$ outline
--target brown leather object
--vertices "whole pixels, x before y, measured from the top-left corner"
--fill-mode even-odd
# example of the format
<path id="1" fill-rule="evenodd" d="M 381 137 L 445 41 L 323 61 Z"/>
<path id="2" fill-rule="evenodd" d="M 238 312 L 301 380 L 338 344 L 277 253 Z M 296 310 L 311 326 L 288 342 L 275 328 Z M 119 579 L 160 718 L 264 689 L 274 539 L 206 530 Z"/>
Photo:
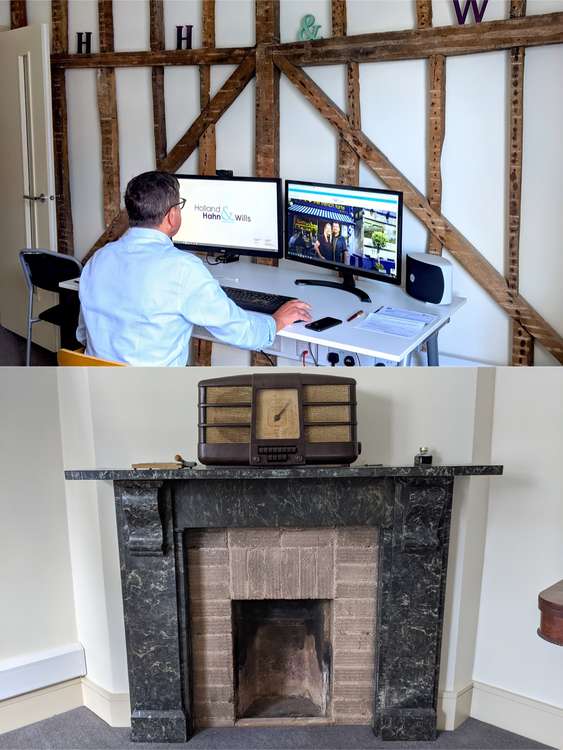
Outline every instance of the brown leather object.
<path id="1" fill-rule="evenodd" d="M 557 583 L 541 592 L 538 598 L 538 604 L 541 614 L 540 626 L 537 631 L 539 636 L 548 641 L 557 645 L 563 646 L 563 579 Z"/>

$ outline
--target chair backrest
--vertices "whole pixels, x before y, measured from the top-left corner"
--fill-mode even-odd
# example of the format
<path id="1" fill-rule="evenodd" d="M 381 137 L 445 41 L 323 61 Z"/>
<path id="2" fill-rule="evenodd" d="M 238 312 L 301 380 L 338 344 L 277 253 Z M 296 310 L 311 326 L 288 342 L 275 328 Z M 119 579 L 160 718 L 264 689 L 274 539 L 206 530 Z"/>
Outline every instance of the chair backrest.
<path id="1" fill-rule="evenodd" d="M 104 366 L 109 367 L 113 366 L 120 367 L 125 367 L 125 364 L 95 357 L 84 354 L 82 349 L 74 351 L 67 349 L 58 349 L 57 356 L 57 361 L 59 366 Z"/>
<path id="2" fill-rule="evenodd" d="M 80 276 L 82 269 L 82 265 L 76 258 L 47 250 L 24 249 L 19 252 L 20 261 L 28 285 L 54 292 L 60 292 L 59 283 Z"/>

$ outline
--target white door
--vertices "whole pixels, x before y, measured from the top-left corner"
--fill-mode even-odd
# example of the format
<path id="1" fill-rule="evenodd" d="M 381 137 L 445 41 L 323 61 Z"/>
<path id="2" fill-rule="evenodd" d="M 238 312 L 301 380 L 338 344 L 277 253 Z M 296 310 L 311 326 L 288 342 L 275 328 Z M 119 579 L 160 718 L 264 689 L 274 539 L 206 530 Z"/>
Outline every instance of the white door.
<path id="1" fill-rule="evenodd" d="M 47 25 L 42 24 L 0 33 L 0 325 L 20 335 L 26 336 L 27 291 L 18 257 L 19 250 L 27 247 L 56 250 L 56 222 L 52 135 L 49 35 Z M 58 328 L 47 323 L 39 323 L 34 326 L 34 341 L 54 351 L 58 342 Z M 56 303 L 57 297 L 51 293 L 38 291 L 34 312 Z"/>

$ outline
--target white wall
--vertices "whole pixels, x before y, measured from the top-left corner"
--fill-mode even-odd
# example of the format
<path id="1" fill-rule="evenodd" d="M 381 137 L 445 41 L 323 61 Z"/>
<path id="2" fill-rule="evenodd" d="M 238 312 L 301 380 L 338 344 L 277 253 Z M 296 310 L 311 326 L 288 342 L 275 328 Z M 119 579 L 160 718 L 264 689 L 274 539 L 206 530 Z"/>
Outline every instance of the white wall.
<path id="1" fill-rule="evenodd" d="M 32 658 L 34 653 L 58 649 L 77 641 L 70 562 L 57 392 L 57 372 L 53 369 L 34 370 L 23 368 L 2 368 L 0 378 L 0 607 L 0 670 L 4 660 Z"/>
<path id="2" fill-rule="evenodd" d="M 483 582 L 474 679 L 489 686 L 521 695 L 559 709 L 560 721 L 559 747 L 563 747 L 563 649 L 540 639 L 535 632 L 540 622 L 537 601 L 539 592 L 563 578 L 563 477 L 561 473 L 561 461 L 563 454 L 563 380 L 558 371 L 502 368 L 497 370 L 497 377 L 492 444 L 492 460 L 505 465 L 505 475 L 502 481 L 491 483 Z M 487 719 L 481 711 L 477 716 Z"/>
<path id="3" fill-rule="evenodd" d="M 506 196 L 507 52 L 448 58 L 446 88 L 446 133 L 443 158 L 443 213 L 464 233 L 499 271 L 504 272 Z M 526 56 L 521 273 L 521 293 L 563 334 L 563 300 L 556 281 L 563 271 L 560 238 L 563 233 L 563 212 L 559 211 L 563 189 L 563 151 L 558 124 L 563 120 L 563 100 L 560 95 L 560 71 L 563 65 L 563 45 L 528 50 Z M 364 130 L 419 189 L 425 190 L 426 101 L 424 60 L 361 65 L 361 105 Z M 67 73 L 72 201 L 77 255 L 81 258 L 103 230 L 99 132 L 95 93 L 95 71 L 73 70 Z M 337 140 L 334 132 L 287 80 L 282 78 L 280 127 L 281 177 L 335 181 Z M 510 347 L 508 318 L 460 267 L 455 264 L 455 292 L 470 300 L 441 335 L 442 352 L 486 363 L 508 364 Z M 149 70 L 119 69 L 117 75 L 122 190 L 132 175 L 154 166 Z M 217 168 L 230 168 L 240 175 L 254 172 L 254 85 L 252 81 L 217 125 Z M 171 148 L 199 113 L 199 86 L 197 69 L 167 68 L 165 75 L 168 144 Z M 348 0 L 348 33 L 414 28 L 414 0 Z M 254 44 L 253 1 L 249 0 L 217 0 L 217 46 Z M 148 0 L 115 0 L 115 49 L 131 50 L 148 48 Z M 194 24 L 193 46 L 200 45 L 201 0 L 164 0 L 167 48 L 175 47 L 175 24 Z M 96 0 L 69 0 L 69 49 L 76 50 L 76 31 L 93 30 L 93 50 L 98 50 Z M 339 106 L 344 106 L 345 84 L 342 66 L 307 70 Z M 293 41 L 305 8 L 295 0 L 281 0 L 281 41 Z M 404 251 L 424 249 L 427 232 L 408 210 L 404 215 Z M 321 36 L 330 36 L 330 0 L 311 0 L 306 7 L 322 26 Z M 456 22 L 450 0 L 433 0 L 434 24 L 443 26 Z M 528 0 L 528 15 L 563 10 L 563 0 Z M 28 0 L 30 22 L 48 21 L 50 9 L 48 0 Z M 484 20 L 507 18 L 508 0 L 490 0 Z M 219 87 L 233 68 L 221 65 L 213 68 L 213 91 Z M 362 165 L 360 184 L 370 186 L 382 184 Z M 0 0 L 0 23 L 9 24 L 9 0 Z M 536 364 L 554 364 L 553 358 L 537 346 Z M 197 153 L 193 154 L 180 171 L 197 171 Z M 246 363 L 246 354 L 239 353 L 238 365 Z"/>

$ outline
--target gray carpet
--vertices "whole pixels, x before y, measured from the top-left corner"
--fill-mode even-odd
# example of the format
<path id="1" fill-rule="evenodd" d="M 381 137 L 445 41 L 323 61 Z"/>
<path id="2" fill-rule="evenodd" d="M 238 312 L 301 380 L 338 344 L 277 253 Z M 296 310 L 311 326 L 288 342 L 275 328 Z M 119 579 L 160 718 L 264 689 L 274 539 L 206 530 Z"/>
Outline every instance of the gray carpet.
<path id="1" fill-rule="evenodd" d="M 546 746 L 470 718 L 456 732 L 442 732 L 435 743 L 419 742 L 383 742 L 375 737 L 369 727 L 340 726 L 336 727 L 256 728 L 208 729 L 200 732 L 186 744 L 158 744 L 130 743 L 128 729 L 111 728 L 86 708 L 80 708 L 14 731 L 0 735 L 0 750 L 96 750 L 116 748 L 134 750 L 174 750 L 184 748 L 191 750 L 381 750 L 494 750 L 535 750 Z"/>
<path id="2" fill-rule="evenodd" d="M 20 366 L 25 365 L 25 359 L 26 343 L 25 339 L 0 326 L 0 366 Z M 45 366 L 56 365 L 56 354 L 49 351 L 38 345 L 32 344 L 31 364 L 37 366 Z"/>

